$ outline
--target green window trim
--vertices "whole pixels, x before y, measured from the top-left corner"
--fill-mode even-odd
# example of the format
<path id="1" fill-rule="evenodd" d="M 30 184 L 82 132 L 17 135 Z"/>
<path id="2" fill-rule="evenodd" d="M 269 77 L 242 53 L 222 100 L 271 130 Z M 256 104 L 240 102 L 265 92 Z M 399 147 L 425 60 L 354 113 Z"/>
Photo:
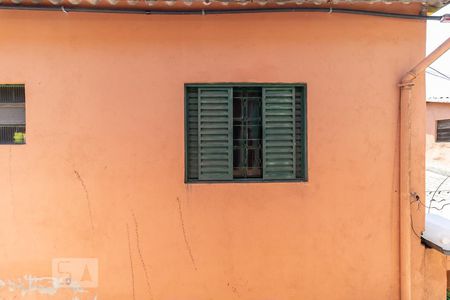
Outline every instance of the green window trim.
<path id="1" fill-rule="evenodd" d="M 307 181 L 307 158 L 306 85 L 299 83 L 286 84 L 258 83 L 216 83 L 212 84 L 185 84 L 185 183 L 247 182 L 302 182 Z M 233 92 L 235 88 L 249 88 L 249 87 L 261 89 L 262 93 L 262 146 L 262 177 L 233 178 Z"/>

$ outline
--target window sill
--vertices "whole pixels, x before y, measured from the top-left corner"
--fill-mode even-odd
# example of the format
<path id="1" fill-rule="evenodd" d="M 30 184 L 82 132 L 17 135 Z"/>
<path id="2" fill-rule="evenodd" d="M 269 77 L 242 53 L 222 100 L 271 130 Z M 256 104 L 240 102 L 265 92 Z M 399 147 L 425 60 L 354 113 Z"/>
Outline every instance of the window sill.
<path id="1" fill-rule="evenodd" d="M 242 183 L 306 183 L 309 181 L 306 179 L 277 179 L 265 180 L 261 179 L 257 178 L 259 179 L 245 179 L 223 180 L 207 180 L 209 181 L 201 180 L 185 180 L 185 184 L 210 184 L 225 183 L 229 184 Z"/>

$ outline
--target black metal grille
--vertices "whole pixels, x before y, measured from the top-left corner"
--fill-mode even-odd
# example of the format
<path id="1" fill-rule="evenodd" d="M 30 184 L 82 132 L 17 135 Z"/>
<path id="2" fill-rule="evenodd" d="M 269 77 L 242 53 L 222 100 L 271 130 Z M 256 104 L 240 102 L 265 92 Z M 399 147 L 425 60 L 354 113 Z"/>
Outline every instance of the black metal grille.
<path id="1" fill-rule="evenodd" d="M 24 121 L 25 119 L 25 88 L 23 84 L 2 84 L 0 87 L 0 144 L 25 144 L 25 135 L 26 129 Z"/>
<path id="2" fill-rule="evenodd" d="M 25 103 L 25 89 L 24 85 L 20 84 L 2 84 L 4 85 L 0 85 L 0 103 Z"/>
<path id="3" fill-rule="evenodd" d="M 262 88 L 235 88 L 233 92 L 233 156 L 233 167 L 234 178 L 258 178 L 262 176 Z"/>

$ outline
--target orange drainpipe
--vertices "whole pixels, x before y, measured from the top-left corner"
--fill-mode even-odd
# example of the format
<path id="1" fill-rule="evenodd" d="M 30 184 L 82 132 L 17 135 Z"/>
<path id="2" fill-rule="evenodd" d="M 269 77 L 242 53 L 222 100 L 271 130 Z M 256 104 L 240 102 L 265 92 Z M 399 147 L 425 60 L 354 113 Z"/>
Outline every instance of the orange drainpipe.
<path id="1" fill-rule="evenodd" d="M 400 84 L 400 151 L 400 246 L 400 300 L 411 300 L 412 296 L 411 281 L 411 217 L 410 202 L 414 192 L 411 189 L 411 154 L 412 140 L 411 123 L 412 125 L 411 113 L 412 91 L 416 77 L 426 69 L 431 64 L 442 55 L 450 48 L 450 37 L 447 40 L 420 62 L 412 69 L 402 77 Z"/>

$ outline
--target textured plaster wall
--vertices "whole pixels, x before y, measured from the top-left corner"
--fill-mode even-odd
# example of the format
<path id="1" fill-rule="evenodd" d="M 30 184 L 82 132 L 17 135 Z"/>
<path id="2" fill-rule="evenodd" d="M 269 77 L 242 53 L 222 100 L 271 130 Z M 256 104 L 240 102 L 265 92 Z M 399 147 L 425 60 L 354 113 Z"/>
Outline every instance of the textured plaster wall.
<path id="1" fill-rule="evenodd" d="M 442 278 L 447 278 L 447 257 L 441 253 L 433 249 L 426 249 L 426 274 L 428 274 L 425 281 L 426 291 L 426 299 L 446 299 L 447 280 L 442 280 Z"/>
<path id="2" fill-rule="evenodd" d="M 27 111 L 27 146 L 0 146 L 0 297 L 26 299 L 113 299 L 257 299 L 399 299 L 398 127 L 399 105 L 398 80 L 424 56 L 425 22 L 331 14 L 288 14 L 184 17 L 14 12 L 0 12 L 0 83 L 26 83 Z M 183 84 L 194 82 L 303 82 L 308 84 L 308 131 L 309 183 L 184 184 L 184 131 Z M 61 287 L 52 283 L 52 259 L 63 258 L 98 258 L 98 287 L 83 289 Z M 413 189 L 423 195 L 425 101 L 414 107 L 414 146 L 412 153 L 415 163 Z M 413 279 L 414 299 L 425 299 L 425 252 L 413 235 Z M 421 231 L 424 214 L 414 206 L 413 215 L 415 230 Z M 419 78 L 414 94 L 417 99 L 424 99 L 423 78 Z M 29 281 L 40 283 L 30 289 Z"/>

